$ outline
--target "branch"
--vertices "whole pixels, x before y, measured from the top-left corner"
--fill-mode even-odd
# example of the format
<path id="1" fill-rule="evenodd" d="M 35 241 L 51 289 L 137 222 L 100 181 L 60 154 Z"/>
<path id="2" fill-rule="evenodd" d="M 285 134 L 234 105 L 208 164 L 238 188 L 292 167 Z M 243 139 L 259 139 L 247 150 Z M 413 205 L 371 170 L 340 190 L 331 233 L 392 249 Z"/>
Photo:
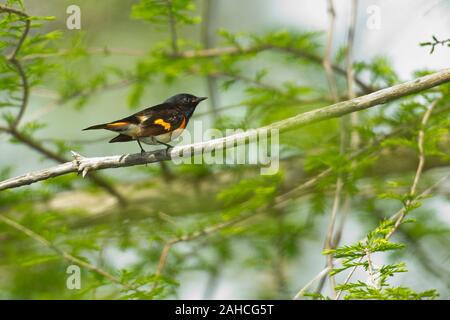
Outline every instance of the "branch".
<path id="1" fill-rule="evenodd" d="M 174 57 L 185 58 L 211 58 L 226 55 L 235 55 L 256 53 L 267 50 L 270 50 L 287 53 L 291 54 L 309 61 L 318 65 L 322 65 L 323 59 L 319 56 L 303 50 L 295 48 L 285 47 L 268 44 L 265 44 L 246 48 L 234 47 L 229 47 L 215 48 L 200 50 L 187 50 L 179 53 Z M 354 74 L 354 81 L 366 95 L 376 90 L 373 87 L 367 84 Z M 346 70 L 338 65 L 331 64 L 331 68 L 336 72 L 343 76 L 346 76 Z"/>
<path id="2" fill-rule="evenodd" d="M 25 26 L 24 30 L 21 35 L 11 55 L 8 60 L 14 67 L 17 71 L 21 80 L 22 90 L 22 97 L 19 112 L 17 116 L 12 123 L 12 127 L 16 128 L 22 118 L 28 103 L 29 91 L 29 85 L 27 77 L 22 65 L 17 58 L 17 54 L 18 54 L 28 34 L 30 27 L 30 22 L 29 17 L 26 13 L 10 8 L 0 5 L 0 12 L 12 13 L 24 18 Z"/>
<path id="3" fill-rule="evenodd" d="M 443 177 L 436 182 L 416 197 L 416 199 L 419 199 L 424 197 L 428 195 L 436 188 L 445 181 L 450 178 L 450 174 Z M 358 268 L 358 264 L 363 260 L 364 256 L 362 256 L 357 262 L 357 264 L 353 267 L 348 275 L 345 280 L 343 284 L 344 285 L 348 284 L 348 283 L 356 270 Z M 405 208 L 401 208 L 398 212 L 396 212 L 393 216 L 389 218 L 389 220 L 393 220 L 402 215 Z M 343 292 L 342 288 L 338 293 L 336 299 L 337 300 L 338 300 Z M 393 234 L 388 234 L 385 238 L 387 239 Z M 416 204 L 416 200 L 413 200 L 412 205 Z M 367 240 L 367 238 L 366 237 L 363 241 Z"/>
<path id="4" fill-rule="evenodd" d="M 15 60 L 17 55 L 20 50 L 20 49 L 28 34 L 30 27 L 30 23 L 29 16 L 25 13 L 21 11 L 1 5 L 0 6 L 0 12 L 5 12 L 15 14 L 20 16 L 24 18 L 25 20 L 25 28 L 13 52 L 9 58 L 7 59 L 10 60 Z"/>
<path id="5" fill-rule="evenodd" d="M 0 190 L 8 189 L 30 184 L 58 176 L 74 172 L 80 172 L 85 176 L 88 171 L 131 166 L 164 161 L 187 154 L 191 155 L 200 154 L 208 150 L 227 148 L 224 146 L 233 145 L 237 141 L 244 141 L 257 134 L 273 130 L 287 131 L 302 126 L 332 118 L 337 118 L 346 114 L 366 109 L 395 100 L 399 98 L 431 88 L 450 81 L 450 67 L 432 74 L 410 81 L 377 91 L 370 94 L 297 115 L 261 128 L 251 130 L 221 138 L 194 144 L 180 146 L 167 150 L 156 150 L 151 152 L 100 157 L 86 158 L 74 153 L 75 160 L 43 170 L 28 173 L 21 176 L 0 182 Z"/>
<path id="6" fill-rule="evenodd" d="M 11 134 L 15 138 L 23 143 L 32 149 L 36 151 L 50 159 L 62 163 L 66 163 L 68 160 L 56 153 L 43 147 L 40 143 L 25 135 L 13 128 L 6 128 L 0 127 L 0 131 L 2 131 Z M 107 181 L 98 175 L 90 175 L 90 179 L 99 186 L 104 189 L 118 200 L 119 204 L 123 205 L 127 202 L 120 193 Z"/>
<path id="7" fill-rule="evenodd" d="M 322 270 L 312 279 L 293 297 L 293 300 L 297 300 L 301 298 L 310 287 L 318 280 L 323 278 L 327 275 L 329 271 L 331 271 L 330 267 L 327 266 L 327 267 Z"/>
<path id="8" fill-rule="evenodd" d="M 333 99 L 335 102 L 339 101 L 339 96 L 335 77 L 334 76 L 333 69 L 331 65 L 331 58 L 333 39 L 334 29 L 334 25 L 336 16 L 333 2 L 332 0 L 328 0 L 328 8 L 329 20 L 330 20 L 328 29 L 327 34 L 327 42 L 325 50 L 325 54 L 322 63 L 325 70 L 329 88 Z"/>
<path id="9" fill-rule="evenodd" d="M 202 42 L 204 48 L 208 49 L 212 46 L 213 34 L 211 31 L 211 26 L 213 18 L 213 12 L 215 8 L 216 4 L 211 0 L 203 0 L 202 5 L 202 15 L 201 34 L 200 34 Z M 218 115 L 217 109 L 219 97 L 217 82 L 215 78 L 210 75 L 206 75 L 206 82 L 211 110 L 212 111 L 213 119 L 216 119 Z"/>
<path id="10" fill-rule="evenodd" d="M 417 188 L 420 178 L 422 174 L 425 162 L 424 142 L 425 134 L 425 127 L 428 122 L 431 113 L 438 101 L 439 100 L 435 100 L 426 111 L 423 116 L 421 124 L 421 128 L 418 135 L 418 141 L 419 161 L 413 182 L 409 194 L 411 198 L 406 201 L 401 213 L 396 221 L 392 230 L 387 234 L 385 238 L 389 239 L 392 235 L 399 227 L 408 211 L 408 207 L 412 204 L 417 200 Z"/>
<path id="11" fill-rule="evenodd" d="M 327 33 L 327 43 L 323 63 L 327 79 L 330 92 L 334 102 L 339 102 L 339 95 L 336 81 L 333 69 L 331 66 L 331 58 L 334 31 L 334 27 L 336 16 L 333 0 L 328 0 L 328 13 L 330 22 Z M 341 173 L 339 173 L 337 178 L 334 197 L 329 224 L 325 238 L 324 249 L 332 249 L 333 247 L 332 241 L 334 232 L 334 228 L 338 211 L 340 206 L 342 189 L 343 189 L 343 178 Z M 345 152 L 346 138 L 346 117 L 342 117 L 340 124 L 340 153 L 342 156 Z M 335 289 L 336 285 L 334 277 L 330 273 L 328 274 L 330 282 L 330 290 L 333 298 L 336 294 Z M 333 255 L 327 255 L 326 259 L 326 263 L 330 272 L 333 268 Z M 325 278 L 322 278 L 317 291 L 321 291 L 325 282 Z"/>
<path id="12" fill-rule="evenodd" d="M 426 42 L 420 43 L 420 46 L 431 46 L 430 53 L 431 55 L 434 51 L 436 46 L 440 44 L 440 45 L 444 46 L 446 43 L 449 47 L 450 45 L 450 38 L 448 39 L 442 40 L 438 40 L 434 35 L 432 36 L 433 42 Z"/>
<path id="13" fill-rule="evenodd" d="M 218 231 L 228 227 L 232 226 L 245 220 L 255 215 L 255 212 L 250 214 L 246 214 L 231 220 L 222 222 L 208 227 L 195 232 L 191 234 L 178 237 L 171 239 L 166 242 L 164 246 L 161 254 L 159 260 L 157 269 L 155 273 L 156 276 L 160 276 L 162 273 L 165 266 L 168 254 L 173 245 L 180 242 L 185 242 L 195 240 L 201 237 L 207 236 Z"/>
<path id="14" fill-rule="evenodd" d="M 166 0 L 169 18 L 169 23 L 171 42 L 173 54 L 177 54 L 179 50 L 178 49 L 178 39 L 176 25 L 176 21 L 174 13 L 173 5 L 172 0 Z"/>
<path id="15" fill-rule="evenodd" d="M 10 219 L 4 215 L 0 215 L 0 220 L 11 227 L 21 232 L 45 246 L 49 248 L 66 260 L 96 273 L 107 279 L 112 282 L 120 285 L 129 290 L 137 290 L 136 287 L 123 282 L 118 278 L 112 275 L 106 271 L 99 267 L 93 265 L 72 255 L 65 251 L 57 247 L 49 241 L 43 237 L 32 230 L 15 221 Z"/>

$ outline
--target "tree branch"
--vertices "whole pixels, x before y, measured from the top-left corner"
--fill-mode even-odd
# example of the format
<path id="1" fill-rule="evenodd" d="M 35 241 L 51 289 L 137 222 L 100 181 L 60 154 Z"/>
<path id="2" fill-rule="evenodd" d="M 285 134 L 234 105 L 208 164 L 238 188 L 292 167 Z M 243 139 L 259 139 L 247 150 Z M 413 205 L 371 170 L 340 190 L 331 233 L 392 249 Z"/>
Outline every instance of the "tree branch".
<path id="1" fill-rule="evenodd" d="M 211 48 L 213 39 L 213 34 L 211 31 L 212 20 L 213 16 L 213 12 L 217 4 L 210 0 L 202 0 L 202 12 L 201 37 L 202 43 L 204 48 L 207 49 Z M 219 97 L 217 82 L 215 78 L 210 75 L 206 75 L 206 82 L 211 110 L 214 121 L 218 115 L 217 109 Z"/>
<path id="2" fill-rule="evenodd" d="M 323 59 L 319 56 L 312 53 L 295 48 L 278 46 L 271 44 L 265 44 L 246 48 L 234 47 L 229 47 L 215 48 L 200 50 L 187 50 L 179 53 L 176 57 L 185 58 L 211 58 L 226 55 L 235 55 L 256 53 L 267 50 L 270 50 L 287 53 L 294 55 L 309 61 L 318 65 L 322 65 Z M 355 82 L 365 94 L 375 91 L 375 88 L 367 84 L 354 74 Z M 346 70 L 338 65 L 331 64 L 331 68 L 336 72 L 343 76 L 346 76 Z"/>
<path id="3" fill-rule="evenodd" d="M 12 123 L 12 127 L 16 128 L 22 118 L 28 103 L 29 93 L 29 85 L 27 77 L 24 69 L 17 57 L 18 54 L 29 32 L 30 27 L 30 23 L 29 16 L 25 13 L 21 11 L 10 8 L 0 5 L 0 12 L 12 13 L 24 18 L 25 26 L 24 30 L 21 35 L 11 55 L 8 60 L 14 67 L 17 71 L 21 80 L 22 90 L 22 96 L 20 108 L 18 114 Z"/>
<path id="4" fill-rule="evenodd" d="M 3 131 L 10 134 L 15 138 L 23 143 L 32 149 L 36 151 L 50 159 L 62 163 L 66 163 L 68 160 L 56 153 L 43 147 L 40 143 L 25 135 L 13 128 L 6 128 L 0 127 L 0 131 Z M 117 199 L 120 204 L 125 205 L 126 201 L 123 197 L 113 186 L 100 176 L 95 174 L 96 175 L 90 175 L 89 177 L 91 180 Z"/>
<path id="5" fill-rule="evenodd" d="M 96 273 L 114 283 L 118 284 L 122 286 L 128 290 L 137 290 L 137 288 L 133 285 L 128 284 L 99 267 L 93 265 L 83 260 L 72 255 L 56 246 L 46 239 L 32 230 L 15 221 L 10 219 L 4 215 L 0 215 L 0 220 L 11 227 L 19 231 L 43 245 L 49 248 L 55 252 L 64 259 L 70 262 L 80 266 Z"/>
<path id="6" fill-rule="evenodd" d="M 438 72 L 381 90 L 370 94 L 297 115 L 261 128 L 250 130 L 218 139 L 182 146 L 178 146 L 169 150 L 158 150 L 141 154 L 128 154 L 102 157 L 86 158 L 74 152 L 75 160 L 57 166 L 42 170 L 28 173 L 24 175 L 0 182 L 0 190 L 23 186 L 54 177 L 74 172 L 80 172 L 85 176 L 88 171 L 131 166 L 168 160 L 180 156 L 200 154 L 207 150 L 222 149 L 227 145 L 233 145 L 237 141 L 244 141 L 255 134 L 264 133 L 271 130 L 287 131 L 305 125 L 328 119 L 335 118 L 354 112 L 362 110 L 431 88 L 450 81 L 450 67 Z"/>
<path id="7" fill-rule="evenodd" d="M 411 198 L 406 201 L 404 207 L 401 211 L 401 213 L 396 221 L 392 230 L 387 234 L 385 238 L 389 239 L 392 235 L 399 227 L 408 211 L 408 207 L 417 199 L 417 187 L 422 174 L 425 162 L 424 142 L 425 136 L 425 127 L 428 122 L 431 113 L 438 101 L 439 100 L 435 100 L 426 111 L 423 116 L 421 124 L 421 128 L 418 134 L 418 141 L 417 141 L 419 156 L 419 160 L 416 172 L 414 178 L 413 183 L 410 189 L 409 195 Z"/>

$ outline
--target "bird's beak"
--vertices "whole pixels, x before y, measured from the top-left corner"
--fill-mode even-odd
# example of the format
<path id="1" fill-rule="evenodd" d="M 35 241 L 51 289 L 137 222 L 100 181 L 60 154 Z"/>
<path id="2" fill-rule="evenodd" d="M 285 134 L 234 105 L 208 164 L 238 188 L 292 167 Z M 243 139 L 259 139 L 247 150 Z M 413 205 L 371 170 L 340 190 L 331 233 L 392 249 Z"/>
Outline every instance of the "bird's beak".
<path id="1" fill-rule="evenodd" d="M 197 102 L 200 102 L 207 99 L 207 97 L 197 97 Z"/>

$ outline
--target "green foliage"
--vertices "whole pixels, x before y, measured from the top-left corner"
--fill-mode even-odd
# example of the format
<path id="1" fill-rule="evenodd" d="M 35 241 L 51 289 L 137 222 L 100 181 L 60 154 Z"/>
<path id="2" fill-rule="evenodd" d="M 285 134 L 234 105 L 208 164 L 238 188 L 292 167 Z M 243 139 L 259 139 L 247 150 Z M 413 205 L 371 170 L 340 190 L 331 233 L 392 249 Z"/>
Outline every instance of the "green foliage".
<path id="1" fill-rule="evenodd" d="M 195 6 L 193 2 L 189 0 L 142 0 L 132 8 L 132 17 L 136 19 L 141 19 L 152 23 L 161 24 L 165 24 L 169 23 L 171 14 L 176 22 L 176 23 L 187 24 L 199 23 L 199 18 L 190 16 L 195 10 Z"/>
<path id="2" fill-rule="evenodd" d="M 224 274 L 231 273 L 237 283 L 244 277 L 251 278 L 252 292 L 242 292 L 242 298 L 291 298 L 305 280 L 303 269 L 322 245 L 338 177 L 344 182 L 338 219 L 348 203 L 350 209 L 340 245 L 323 253 L 334 257 L 335 267 L 332 272 L 338 283 L 336 290 L 346 299 L 432 299 L 438 297 L 437 290 L 410 289 L 408 281 L 418 275 L 406 269 L 405 261 L 424 267 L 423 278 L 431 279 L 429 288 L 446 281 L 447 270 L 442 271 L 433 259 L 448 251 L 450 230 L 437 209 L 427 204 L 437 201 L 449 202 L 443 195 L 430 199 L 417 195 L 438 180 L 433 171 L 425 171 L 414 196 L 409 191 L 418 161 L 417 135 L 423 131 L 426 169 L 447 166 L 449 161 L 450 85 L 443 85 L 359 114 L 359 123 L 351 129 L 360 139 L 356 150 L 348 144 L 341 153 L 341 121 L 329 120 L 280 134 L 280 174 L 261 177 L 258 166 L 155 164 L 101 172 L 110 175 L 100 183 L 72 174 L 50 179 L 35 185 L 0 192 L 0 213 L 29 230 L 25 232 L 0 221 L 1 254 L 0 259 L 0 298 L 29 299 L 162 299 L 179 297 L 188 281 L 215 283 Z M 25 95 L 20 72 L 9 59 L 24 30 L 24 17 L 0 13 L 0 106 L 2 137 L 10 150 L 17 153 L 17 162 L 1 159 L 0 180 L 16 175 L 25 150 L 47 161 L 33 164 L 34 169 L 52 164 L 55 157 L 69 157 L 69 150 L 75 150 L 99 155 L 104 151 L 96 141 L 87 141 L 79 132 L 83 125 L 74 121 L 96 122 L 100 115 L 108 120 L 113 112 L 126 114 L 126 107 L 137 108 L 155 104 L 175 91 L 202 92 L 205 78 L 214 78 L 221 94 L 218 115 L 203 114 L 204 124 L 223 130 L 230 128 L 255 128 L 331 104 L 322 62 L 324 33 L 283 29 L 247 33 L 218 28 L 216 44 L 224 53 L 201 56 L 205 45 L 196 39 L 200 20 L 196 2 L 188 0 L 157 1 L 141 0 L 129 8 L 121 1 L 116 10 L 131 10 L 131 18 L 148 22 L 138 25 L 144 36 L 138 38 L 141 50 L 133 51 L 130 33 L 117 36 L 126 48 L 115 50 L 116 41 L 106 46 L 90 30 L 85 33 L 51 30 L 50 17 L 30 17 L 32 27 L 17 56 L 25 72 L 30 92 L 26 115 L 15 129 L 21 136 L 9 134 Z M 355 61 L 355 75 L 375 88 L 388 87 L 400 81 L 388 58 L 376 57 L 370 61 Z M 66 268 L 71 264 L 66 255 L 71 255 L 108 273 L 118 281 L 113 281 L 97 272 L 82 267 L 82 289 L 72 291 L 65 288 Z M 105 183 L 124 195 L 128 203 L 122 206 L 106 190 Z M 341 48 L 332 63 L 343 70 L 347 48 Z M 421 125 L 422 116 L 432 102 L 439 99 L 426 126 Z M 336 72 L 339 94 L 346 95 L 345 73 Z M 354 267 L 363 272 L 363 278 L 345 282 L 345 277 Z M 401 208 L 406 216 L 398 228 L 390 217 Z M 331 295 L 325 291 L 304 295 L 316 299 L 332 299 Z M 21 1 L 7 1 L 7 6 L 26 11 Z M 57 97 L 52 100 L 37 96 L 40 91 Z M 361 240 L 352 242 L 352 237 L 359 237 L 361 229 L 366 236 Z M 302 185 L 324 172 L 329 172 L 310 184 Z M 440 297 L 448 297 L 448 290 L 440 287 Z M 419 70 L 415 76 L 427 75 L 431 70 Z M 403 274 L 405 284 L 398 285 L 398 274 Z M 57 120 L 49 107 L 53 104 L 58 115 Z M 69 131 L 76 137 L 73 141 L 67 137 Z M 162 251 L 169 247 L 167 255 L 163 260 Z M 154 37 L 153 27 L 161 31 Z M 356 84 L 358 96 L 363 93 Z M 39 116 L 31 116 L 36 108 Z"/>

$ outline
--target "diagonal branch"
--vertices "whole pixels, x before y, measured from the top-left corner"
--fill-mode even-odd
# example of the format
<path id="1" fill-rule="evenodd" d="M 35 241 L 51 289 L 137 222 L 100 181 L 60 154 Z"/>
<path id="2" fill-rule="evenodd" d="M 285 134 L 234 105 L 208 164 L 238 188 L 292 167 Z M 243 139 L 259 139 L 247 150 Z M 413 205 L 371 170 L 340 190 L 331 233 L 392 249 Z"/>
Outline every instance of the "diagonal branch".
<path id="1" fill-rule="evenodd" d="M 259 52 L 269 50 L 286 53 L 296 56 L 318 65 L 323 65 L 323 59 L 318 55 L 296 48 L 273 45 L 274 44 L 264 44 L 246 48 L 234 47 L 227 47 L 198 50 L 187 50 L 178 53 L 175 57 L 184 58 L 210 58 L 219 57 L 225 55 L 238 55 L 258 53 Z M 360 87 L 363 93 L 367 94 L 375 91 L 375 88 L 366 83 L 355 74 L 354 79 L 355 83 Z M 346 70 L 340 66 L 335 64 L 330 64 L 332 70 L 341 75 L 346 77 Z"/>
<path id="2" fill-rule="evenodd" d="M 128 290 L 137 290 L 136 286 L 128 284 L 122 281 L 118 278 L 109 273 L 105 270 L 101 268 L 91 264 L 83 260 L 72 255 L 56 246 L 52 243 L 43 237 L 32 230 L 13 220 L 3 215 L 0 215 L 0 221 L 19 231 L 43 245 L 49 248 L 55 252 L 64 259 L 70 262 L 96 273 L 114 283 L 122 286 Z"/>
<path id="3" fill-rule="evenodd" d="M 370 94 L 297 115 L 261 128 L 250 130 L 221 138 L 193 144 L 175 147 L 169 150 L 158 150 L 141 154 L 128 154 L 102 157 L 86 158 L 74 153 L 75 161 L 68 162 L 43 170 L 32 172 L 0 182 L 0 190 L 18 187 L 69 173 L 80 172 L 84 175 L 89 171 L 111 168 L 125 167 L 169 160 L 175 157 L 190 155 L 201 154 L 208 150 L 218 150 L 223 149 L 230 145 L 234 146 L 235 141 L 245 141 L 257 134 L 265 134 L 269 131 L 274 130 L 286 131 L 302 126 L 332 118 L 337 118 L 350 113 L 366 109 L 395 100 L 402 97 L 412 94 L 446 83 L 450 82 L 450 67 L 426 76 L 374 92 Z"/>
<path id="4" fill-rule="evenodd" d="M 422 174 L 425 163 L 424 138 L 425 140 L 425 126 L 427 125 L 430 115 L 438 101 L 439 100 L 435 100 L 425 112 L 421 122 L 421 128 L 418 134 L 418 139 L 417 143 L 419 155 L 419 160 L 417 168 L 413 182 L 410 189 L 409 195 L 411 198 L 406 201 L 404 206 L 399 216 L 395 222 L 393 229 L 387 234 L 385 238 L 389 239 L 392 235 L 399 227 L 408 211 L 408 207 L 417 199 L 417 187 Z"/>
<path id="5" fill-rule="evenodd" d="M 43 147 L 40 143 L 29 137 L 25 135 L 13 128 L 6 128 L 0 127 L 0 131 L 6 132 L 10 134 L 15 138 L 23 143 L 32 149 L 43 155 L 49 159 L 62 163 L 67 163 L 68 159 L 54 152 Z M 89 177 L 92 181 L 102 188 L 118 200 L 119 204 L 123 205 L 127 202 L 124 198 L 110 183 L 100 176 L 95 174 Z"/>

